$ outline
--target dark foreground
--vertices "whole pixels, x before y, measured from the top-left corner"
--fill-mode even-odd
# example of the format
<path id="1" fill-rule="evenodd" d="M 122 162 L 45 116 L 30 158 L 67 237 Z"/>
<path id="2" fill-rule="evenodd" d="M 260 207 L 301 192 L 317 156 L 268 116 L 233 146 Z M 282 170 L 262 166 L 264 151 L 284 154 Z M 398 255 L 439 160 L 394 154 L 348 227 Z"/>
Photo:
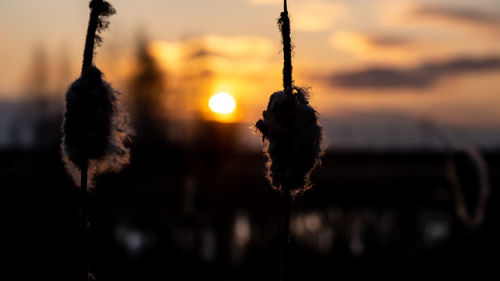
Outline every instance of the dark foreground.
<path id="1" fill-rule="evenodd" d="M 91 270 L 98 280 L 278 280 L 280 195 L 270 189 L 264 177 L 264 158 L 258 154 L 238 154 L 221 147 L 212 149 L 202 146 L 187 148 L 151 144 L 135 150 L 133 164 L 120 174 L 100 177 L 91 200 Z M 472 274 L 474 281 L 486 276 L 498 277 L 498 256 L 500 252 L 500 219 L 499 215 L 500 153 L 488 152 L 486 156 L 490 169 L 493 193 L 488 203 L 484 223 L 478 227 L 467 227 L 455 214 L 456 202 L 445 171 L 448 155 L 444 153 L 419 151 L 405 152 L 334 152 L 327 153 L 322 167 L 315 176 L 316 188 L 294 202 L 291 222 L 290 280 L 349 280 L 362 277 L 405 280 L 411 277 L 455 277 Z M 0 152 L 0 175 L 4 205 L 3 220 L 7 222 L 1 230 L 9 234 L 3 241 L 12 277 L 8 280 L 76 280 L 78 249 L 78 192 L 63 169 L 57 148 L 46 150 Z M 469 210 L 474 210 L 478 187 L 473 183 L 465 186 Z M 470 169 L 464 168 L 463 173 L 470 174 Z"/>

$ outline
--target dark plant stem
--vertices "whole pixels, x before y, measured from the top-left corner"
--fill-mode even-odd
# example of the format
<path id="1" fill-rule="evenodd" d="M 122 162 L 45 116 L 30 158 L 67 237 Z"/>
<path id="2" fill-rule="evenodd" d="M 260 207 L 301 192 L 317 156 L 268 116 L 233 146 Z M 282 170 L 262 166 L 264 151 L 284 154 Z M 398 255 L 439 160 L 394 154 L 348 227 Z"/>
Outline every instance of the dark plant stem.
<path id="1" fill-rule="evenodd" d="M 289 189 L 285 187 L 283 190 L 283 196 L 282 200 L 283 214 L 282 224 L 281 239 L 280 267 L 280 281 L 284 281 L 288 279 L 286 278 L 287 274 L 288 254 L 289 230 L 290 213 L 291 199 Z"/>
<path id="2" fill-rule="evenodd" d="M 88 216 L 88 192 L 87 187 L 88 165 L 88 160 L 84 160 L 81 166 L 81 179 L 80 202 L 81 215 L 80 220 L 80 245 L 81 249 L 80 254 L 80 268 L 79 281 L 88 281 L 89 270 L 88 259 L 89 261 L 88 252 L 88 230 L 87 226 L 88 222 L 87 218 Z"/>
<path id="3" fill-rule="evenodd" d="M 291 93 L 293 81 L 292 78 L 292 69 L 293 71 L 291 56 L 292 58 L 292 51 L 290 29 L 290 20 L 288 15 L 287 4 L 286 0 L 284 2 L 284 10 L 281 14 L 279 22 L 282 35 L 283 49 L 284 58 L 283 77 L 283 86 L 286 93 Z"/>
<path id="4" fill-rule="evenodd" d="M 96 10 L 98 9 L 92 9 L 90 16 L 86 38 L 84 50 L 84 56 L 83 60 L 82 71 L 86 68 L 92 66 L 95 46 L 95 38 L 98 25 L 99 15 L 101 14 Z"/>
<path id="5" fill-rule="evenodd" d="M 88 217 L 88 191 L 87 187 L 88 185 L 87 181 L 88 177 L 88 157 L 80 164 L 81 172 L 80 207 L 81 211 L 80 224 L 80 260 L 79 281 L 88 281 L 89 271 L 89 260 Z M 91 10 L 84 50 L 84 55 L 82 68 L 82 72 L 93 65 L 93 61 L 95 44 L 95 38 L 98 25 L 99 13 L 96 8 Z"/>
<path id="6" fill-rule="evenodd" d="M 292 94 L 293 79 L 292 78 L 292 52 L 290 24 L 287 7 L 287 1 L 284 0 L 284 10 L 281 14 L 279 21 L 280 29 L 282 37 L 284 61 L 283 74 L 283 81 L 284 93 Z M 290 215 L 291 201 L 290 186 L 284 184 L 283 189 L 283 214 L 281 240 L 280 274 L 280 281 L 286 281 L 287 279 L 288 250 L 289 234 Z"/>

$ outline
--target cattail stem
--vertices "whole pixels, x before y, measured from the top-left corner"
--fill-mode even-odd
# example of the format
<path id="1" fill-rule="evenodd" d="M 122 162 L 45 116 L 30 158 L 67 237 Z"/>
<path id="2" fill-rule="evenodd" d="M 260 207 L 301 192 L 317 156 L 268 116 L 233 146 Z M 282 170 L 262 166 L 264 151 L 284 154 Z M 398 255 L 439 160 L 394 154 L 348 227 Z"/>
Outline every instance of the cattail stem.
<path id="1" fill-rule="evenodd" d="M 283 212 L 282 226 L 281 237 L 281 242 L 280 265 L 280 281 L 284 281 L 287 280 L 286 275 L 287 274 L 288 254 L 289 231 L 290 213 L 291 199 L 290 192 L 288 188 L 284 187 L 283 190 L 282 206 L 283 208 L 282 212 Z"/>
<path id="2" fill-rule="evenodd" d="M 290 218 L 292 197 L 310 188 L 310 174 L 320 163 L 320 159 L 323 153 L 323 138 L 322 129 L 318 122 L 318 114 L 308 102 L 308 92 L 306 88 L 294 87 L 292 76 L 292 48 L 290 32 L 290 21 L 287 8 L 287 1 L 284 0 L 284 10 L 281 14 L 278 23 L 282 38 L 284 58 L 283 75 L 283 91 L 276 92 L 271 95 L 267 108 L 263 113 L 263 119 L 258 120 L 255 126 L 262 134 L 263 140 L 267 141 L 266 155 L 268 159 L 267 168 L 267 175 L 272 187 L 282 192 L 282 218 L 280 264 L 280 281 L 288 280 L 288 259 Z"/>
<path id="3" fill-rule="evenodd" d="M 280 17 L 279 24 L 282 37 L 284 61 L 283 72 L 283 85 L 285 94 L 292 94 L 293 79 L 292 78 L 292 53 L 290 23 L 287 6 L 287 0 L 284 0 L 284 9 Z M 291 198 L 289 186 L 286 185 L 282 187 L 283 189 L 283 214 L 281 240 L 280 274 L 280 281 L 284 281 L 287 280 L 287 268 L 288 252 L 289 232 L 290 214 Z"/>
<path id="4" fill-rule="evenodd" d="M 82 70 L 88 67 L 91 67 L 93 63 L 93 59 L 95 46 L 95 39 L 100 13 L 97 9 L 92 9 L 91 12 L 87 31 L 85 44 L 84 51 L 84 56 L 83 61 Z"/>
<path id="5" fill-rule="evenodd" d="M 282 36 L 283 48 L 284 61 L 283 74 L 283 86 L 286 93 L 291 93 L 292 86 L 293 82 L 292 77 L 292 69 L 293 71 L 291 56 L 292 58 L 292 51 L 290 29 L 290 20 L 288 15 L 287 4 L 286 0 L 284 2 L 284 10 L 281 14 L 279 21 L 280 28 Z"/>
<path id="6" fill-rule="evenodd" d="M 100 44 L 102 40 L 99 33 L 107 28 L 109 24 L 107 18 L 116 12 L 111 4 L 104 0 L 91 0 L 89 4 L 90 14 L 83 55 L 82 72 L 80 77 L 70 87 L 66 95 L 66 112 L 63 127 L 64 137 L 63 141 L 64 147 L 64 161 L 72 161 L 67 170 L 73 170 L 73 166 L 80 167 L 80 228 L 78 234 L 80 245 L 78 280 L 83 281 L 89 281 L 89 246 L 88 223 L 88 176 L 89 160 L 102 159 L 112 153 L 107 151 L 107 147 L 112 146 L 117 149 L 116 154 L 121 153 L 120 157 L 128 158 L 128 150 L 124 147 L 123 140 L 129 136 L 125 133 L 123 138 L 112 139 L 114 129 L 115 117 L 116 94 L 109 84 L 102 80 L 102 72 L 93 65 L 95 47 Z M 122 127 L 121 133 L 128 132 L 126 121 L 125 124 L 115 127 Z M 119 161 L 112 164 L 121 168 Z M 78 175 L 74 179 L 78 181 Z M 120 168 L 112 167 L 118 170 Z M 106 167 L 109 171 L 111 168 Z"/>
<path id="7" fill-rule="evenodd" d="M 88 252 L 88 230 L 87 226 L 88 222 L 87 220 L 88 214 L 88 192 L 87 187 L 88 165 L 88 160 L 84 160 L 81 166 L 81 179 L 80 202 L 81 215 L 80 220 L 80 245 L 81 249 L 80 254 L 80 268 L 79 281 L 88 281 L 89 270 L 88 259 L 89 261 Z"/>

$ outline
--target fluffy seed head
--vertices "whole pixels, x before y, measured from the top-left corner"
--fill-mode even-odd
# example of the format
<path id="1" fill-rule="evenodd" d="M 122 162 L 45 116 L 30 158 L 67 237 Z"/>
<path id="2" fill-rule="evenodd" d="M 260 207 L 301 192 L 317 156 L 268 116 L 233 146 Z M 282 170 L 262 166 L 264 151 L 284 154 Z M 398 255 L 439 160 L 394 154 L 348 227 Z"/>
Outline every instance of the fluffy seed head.
<path id="1" fill-rule="evenodd" d="M 294 87 L 291 93 L 280 91 L 271 95 L 267 109 L 263 113 L 263 118 L 257 122 L 255 126 L 267 143 L 265 152 L 268 159 L 267 168 L 267 177 L 273 187 L 279 191 L 289 190 L 294 196 L 311 188 L 310 175 L 314 168 L 320 164 L 323 151 L 323 132 L 318 123 L 318 113 L 309 105 L 308 98 L 309 94 L 306 89 Z"/>
<path id="2" fill-rule="evenodd" d="M 118 98 L 119 93 L 112 88 L 109 83 L 103 80 L 101 71 L 97 67 L 93 66 L 83 70 L 82 74 L 69 88 L 66 95 L 66 111 L 64 115 L 62 148 L 63 156 L 66 166 L 75 179 L 75 183 L 79 184 L 80 167 L 84 161 L 89 161 L 89 178 L 91 179 L 97 174 L 109 171 L 118 171 L 125 165 L 129 163 L 129 149 L 125 146 L 130 140 L 132 133 L 130 129 L 128 118 L 125 113 Z"/>

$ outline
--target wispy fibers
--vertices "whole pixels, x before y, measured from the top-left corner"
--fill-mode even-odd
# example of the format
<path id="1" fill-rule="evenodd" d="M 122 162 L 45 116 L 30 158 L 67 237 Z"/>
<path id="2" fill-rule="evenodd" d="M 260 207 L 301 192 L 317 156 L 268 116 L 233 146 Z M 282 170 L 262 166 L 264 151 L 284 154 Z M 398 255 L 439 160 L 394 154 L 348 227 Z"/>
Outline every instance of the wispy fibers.
<path id="1" fill-rule="evenodd" d="M 92 187 L 94 176 L 106 172 L 119 172 L 129 161 L 129 150 L 126 145 L 130 140 L 131 133 L 127 116 L 121 105 L 118 97 L 119 93 L 110 86 L 103 78 L 102 72 L 92 64 L 95 51 L 95 45 L 100 45 L 102 39 L 98 34 L 109 26 L 108 17 L 116 12 L 109 2 L 101 0 L 91 0 L 89 6 L 91 11 L 86 38 L 81 76 L 71 84 L 66 94 L 66 111 L 64 116 L 62 148 L 63 160 L 68 171 L 72 176 L 76 185 L 80 185 L 81 193 L 81 255 L 80 280 L 88 280 L 88 237 L 87 233 L 88 187 Z"/>
<path id="2" fill-rule="evenodd" d="M 312 171 L 320 164 L 320 160 L 323 153 L 323 132 L 318 123 L 318 114 L 308 103 L 309 93 L 307 89 L 294 86 L 292 76 L 292 49 L 290 33 L 290 20 L 288 16 L 287 1 L 284 0 L 284 9 L 278 22 L 282 36 L 284 57 L 283 80 L 284 89 L 271 95 L 267 109 L 263 113 L 263 119 L 259 120 L 255 126 L 262 135 L 267 144 L 265 152 L 268 159 L 267 168 L 267 177 L 273 187 L 283 193 L 283 215 L 281 247 L 280 280 L 286 280 L 286 265 L 291 198 L 311 188 L 310 176 Z"/>

